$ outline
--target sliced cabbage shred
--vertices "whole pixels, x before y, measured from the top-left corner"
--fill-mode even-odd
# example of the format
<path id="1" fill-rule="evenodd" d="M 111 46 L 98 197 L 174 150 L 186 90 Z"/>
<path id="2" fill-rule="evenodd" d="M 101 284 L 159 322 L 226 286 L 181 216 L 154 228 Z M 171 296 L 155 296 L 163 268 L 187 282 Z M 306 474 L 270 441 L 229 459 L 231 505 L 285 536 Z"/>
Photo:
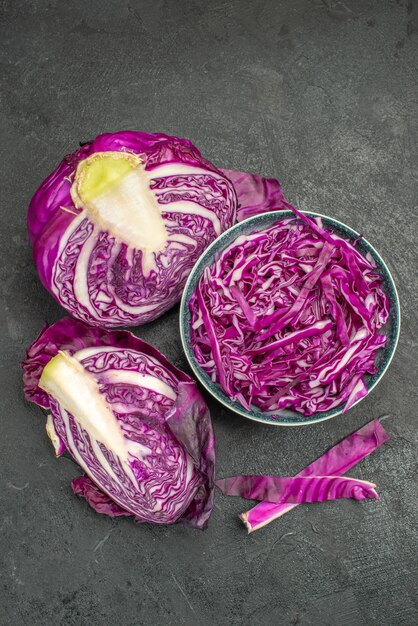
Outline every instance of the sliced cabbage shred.
<path id="1" fill-rule="evenodd" d="M 238 496 L 253 500 L 276 503 L 292 503 L 297 504 L 304 503 L 321 502 L 343 498 L 350 498 L 358 500 L 371 499 L 378 499 L 378 495 L 375 489 L 376 485 L 367 481 L 341 476 L 297 476 L 293 477 L 245 475 L 243 476 L 233 476 L 228 478 L 215 480 L 215 483 L 225 496 Z"/>
<path id="2" fill-rule="evenodd" d="M 356 465 L 363 459 L 372 453 L 389 440 L 389 436 L 378 420 L 374 419 L 343 439 L 298 473 L 295 478 L 301 477 L 326 476 L 340 476 L 344 474 Z M 260 502 L 251 509 L 241 514 L 240 517 L 250 533 L 262 528 L 290 511 L 301 502 L 302 498 L 297 502 L 285 501 L 281 500 L 272 503 L 266 499 Z M 264 497 L 266 493 L 262 491 L 266 485 L 262 477 L 258 477 L 258 483 L 254 481 L 249 486 L 252 490 L 252 494 Z M 238 476 L 240 491 L 244 486 L 248 487 L 247 479 Z"/>
<path id="3" fill-rule="evenodd" d="M 191 321 L 191 343 L 198 363 L 229 397 L 250 411 L 252 405 L 275 416 L 285 409 L 295 411 L 307 416 L 332 409 L 344 403 L 346 411 L 368 392 L 363 375 L 375 373 L 375 352 L 384 346 L 386 339 L 380 330 L 388 320 L 389 301 L 382 288 L 381 278 L 372 260 L 362 255 L 352 244 L 322 227 L 320 218 L 312 219 L 293 208 L 296 217 L 282 220 L 265 230 L 239 237 L 224 250 L 204 272 L 190 301 Z"/>

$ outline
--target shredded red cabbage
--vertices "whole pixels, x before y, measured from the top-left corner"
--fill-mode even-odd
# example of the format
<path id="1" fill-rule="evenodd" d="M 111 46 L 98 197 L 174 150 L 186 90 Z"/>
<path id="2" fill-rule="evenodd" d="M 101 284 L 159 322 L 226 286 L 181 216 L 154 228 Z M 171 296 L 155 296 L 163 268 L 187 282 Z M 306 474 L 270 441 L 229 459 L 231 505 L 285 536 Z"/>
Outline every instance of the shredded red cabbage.
<path id="1" fill-rule="evenodd" d="M 268 229 L 239 237 L 215 258 L 215 262 L 205 270 L 190 301 L 191 321 L 191 342 L 197 362 L 228 396 L 248 410 L 253 405 L 274 415 L 287 408 L 307 416 L 332 409 L 345 402 L 345 412 L 368 392 L 362 376 L 375 373 L 375 352 L 385 345 L 386 337 L 378 332 L 388 320 L 389 301 L 382 288 L 382 281 L 372 258 L 363 256 L 352 244 L 323 227 L 320 218 L 312 219 L 292 208 L 296 217 L 279 221 Z"/>

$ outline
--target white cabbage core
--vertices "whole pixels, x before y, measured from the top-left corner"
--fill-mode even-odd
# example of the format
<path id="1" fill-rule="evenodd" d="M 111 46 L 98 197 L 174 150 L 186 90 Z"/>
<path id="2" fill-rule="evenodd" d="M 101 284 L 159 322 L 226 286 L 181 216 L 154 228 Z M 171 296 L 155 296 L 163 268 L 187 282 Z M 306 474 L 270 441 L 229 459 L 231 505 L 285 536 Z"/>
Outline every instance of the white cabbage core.
<path id="1" fill-rule="evenodd" d="M 123 461 L 127 461 L 128 450 L 122 430 L 113 412 L 100 392 L 99 385 L 95 377 L 84 368 L 76 359 L 65 352 L 60 352 L 51 359 L 45 367 L 39 382 L 39 387 L 55 398 L 60 405 L 71 414 L 81 427 L 95 440 L 100 442 L 116 455 Z"/>
<path id="2" fill-rule="evenodd" d="M 158 252 L 164 249 L 167 239 L 167 233 L 158 202 L 150 187 L 150 178 L 140 158 L 133 154 L 122 152 L 99 152 L 81 161 L 78 165 L 71 191 L 72 198 L 76 207 L 85 209 L 90 218 L 101 230 L 105 230 L 126 244 L 149 253 Z"/>

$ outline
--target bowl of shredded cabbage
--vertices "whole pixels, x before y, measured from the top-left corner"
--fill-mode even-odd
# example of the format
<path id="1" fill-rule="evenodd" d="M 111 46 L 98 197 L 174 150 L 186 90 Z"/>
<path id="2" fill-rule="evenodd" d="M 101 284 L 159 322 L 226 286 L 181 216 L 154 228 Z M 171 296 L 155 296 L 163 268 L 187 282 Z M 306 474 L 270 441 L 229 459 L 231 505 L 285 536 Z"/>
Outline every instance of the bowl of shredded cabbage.
<path id="1" fill-rule="evenodd" d="M 202 385 L 223 405 L 249 419 L 273 425 L 292 426 L 316 423 L 346 412 L 371 392 L 386 372 L 395 352 L 400 332 L 400 305 L 395 283 L 385 262 L 369 242 L 352 228 L 332 218 L 314 212 L 302 212 L 289 205 L 289 209 L 252 217 L 226 231 L 207 248 L 195 265 L 185 286 L 180 309 L 180 330 L 183 347 L 191 368 Z"/>

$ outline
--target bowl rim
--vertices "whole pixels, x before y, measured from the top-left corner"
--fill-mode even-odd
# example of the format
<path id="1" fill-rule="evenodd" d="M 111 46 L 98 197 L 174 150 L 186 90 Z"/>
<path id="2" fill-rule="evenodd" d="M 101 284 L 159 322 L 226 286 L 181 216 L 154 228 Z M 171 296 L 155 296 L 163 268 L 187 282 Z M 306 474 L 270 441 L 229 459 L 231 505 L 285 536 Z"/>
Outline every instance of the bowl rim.
<path id="1" fill-rule="evenodd" d="M 228 240 L 225 246 L 220 248 L 219 253 L 234 240 L 229 238 L 235 232 L 248 225 L 254 224 L 256 228 L 259 221 L 270 217 L 272 224 L 276 221 L 288 218 L 295 214 L 289 209 L 284 210 L 267 212 L 250 217 L 234 225 L 219 235 L 203 252 L 193 266 L 187 279 L 181 298 L 179 317 L 180 335 L 183 351 L 195 376 L 208 393 L 229 410 L 255 422 L 271 426 L 292 427 L 307 426 L 326 421 L 342 414 L 345 403 L 335 408 L 331 415 L 312 418 L 307 417 L 306 420 L 294 422 L 282 421 L 267 416 L 263 418 L 248 411 L 238 403 L 229 398 L 215 382 L 215 390 L 210 387 L 204 376 L 207 375 L 196 362 L 192 353 L 192 349 L 186 336 L 188 324 L 186 325 L 188 300 L 186 303 L 187 296 L 191 283 L 195 280 L 196 274 L 203 262 L 212 256 L 212 251 L 224 240 Z M 386 363 L 377 377 L 368 388 L 367 395 L 358 399 L 350 408 L 350 410 L 364 398 L 369 396 L 381 380 L 392 362 L 399 340 L 401 325 L 401 310 L 399 296 L 394 279 L 386 263 L 378 252 L 370 242 L 351 227 L 337 219 L 323 214 L 311 211 L 298 210 L 302 213 L 314 218 L 323 218 L 348 231 L 353 238 L 360 238 L 383 268 L 389 280 L 395 300 L 395 333 L 392 348 Z M 207 267 L 210 263 L 203 265 Z M 202 273 L 200 271 L 199 280 Z"/>

